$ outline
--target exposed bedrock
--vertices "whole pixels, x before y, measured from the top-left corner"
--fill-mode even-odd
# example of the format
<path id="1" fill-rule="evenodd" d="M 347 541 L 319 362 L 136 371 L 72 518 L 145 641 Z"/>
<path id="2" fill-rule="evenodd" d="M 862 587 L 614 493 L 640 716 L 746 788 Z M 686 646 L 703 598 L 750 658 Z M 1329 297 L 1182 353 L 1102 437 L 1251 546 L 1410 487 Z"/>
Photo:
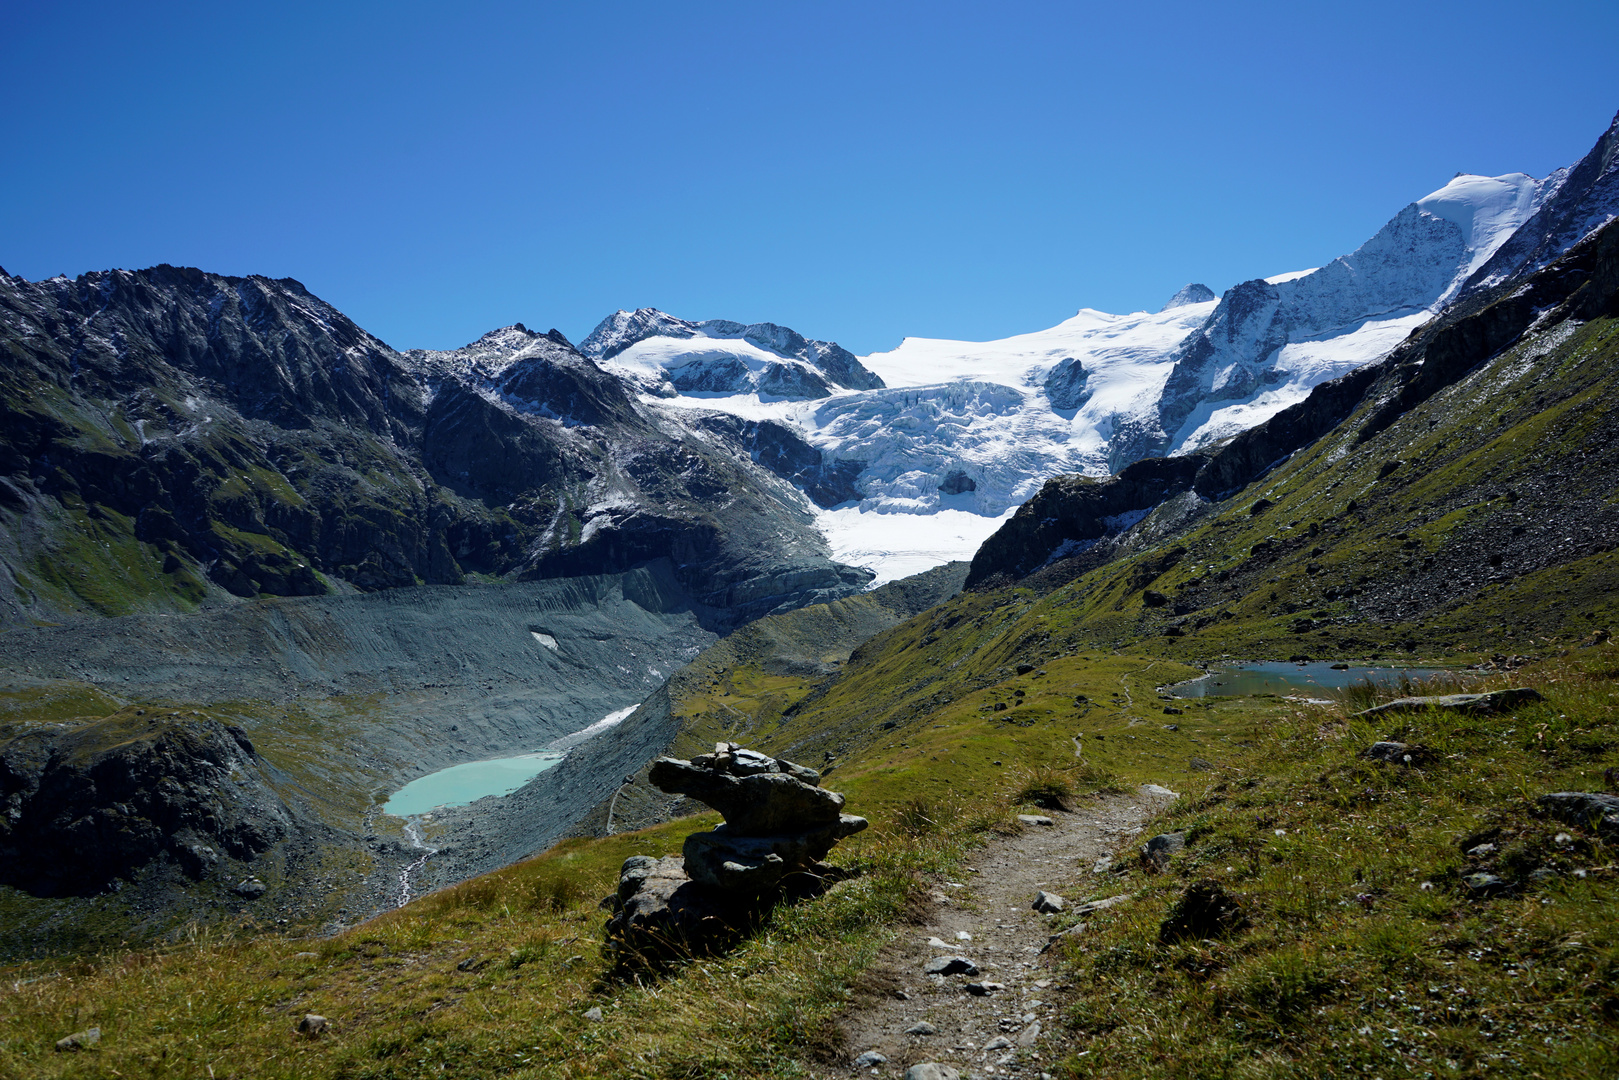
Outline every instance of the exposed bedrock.
<path id="1" fill-rule="evenodd" d="M 40 896 L 91 894 L 165 856 L 175 861 L 192 879 L 204 876 L 225 857 L 247 862 L 295 830 L 296 814 L 265 782 L 261 761 L 244 731 L 209 718 L 135 717 L 124 714 L 65 730 L 32 730 L 0 744 L 0 881 Z"/>

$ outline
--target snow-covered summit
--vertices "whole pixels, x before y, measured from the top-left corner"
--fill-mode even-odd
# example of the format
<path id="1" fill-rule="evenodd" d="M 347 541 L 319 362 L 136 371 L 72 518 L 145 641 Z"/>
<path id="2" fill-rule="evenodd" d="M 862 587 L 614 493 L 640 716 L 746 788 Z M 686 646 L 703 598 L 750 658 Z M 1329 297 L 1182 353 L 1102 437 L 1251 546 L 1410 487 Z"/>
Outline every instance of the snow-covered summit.
<path id="1" fill-rule="evenodd" d="M 1455 224 L 1461 233 L 1465 260 L 1447 288 L 1430 306 L 1438 306 L 1453 297 L 1468 277 L 1486 262 L 1535 211 L 1545 190 L 1542 183 L 1521 172 L 1492 177 L 1459 173 L 1451 182 L 1415 203 L 1419 211 Z"/>
<path id="2" fill-rule="evenodd" d="M 1199 283 L 1189 283 L 1182 288 L 1160 309 L 1160 313 L 1166 312 L 1174 308 L 1213 300 L 1217 298 L 1215 293 L 1206 285 Z"/>
<path id="3" fill-rule="evenodd" d="M 1581 161 L 1559 170 L 1538 184 L 1531 216 L 1495 249 L 1489 260 L 1480 262 L 1462 290 L 1465 295 L 1544 267 L 1593 232 L 1619 216 L 1619 113 L 1607 129 Z"/>
<path id="4" fill-rule="evenodd" d="M 1242 283 L 1228 291 L 1206 323 L 1176 349 L 1155 418 L 1117 448 L 1118 464 L 1153 454 L 1184 451 L 1224 439 L 1258 423 L 1304 397 L 1316 385 L 1379 358 L 1447 302 L 1534 211 L 1543 185 L 1522 172 L 1496 177 L 1459 174 L 1447 185 L 1406 206 L 1358 249 L 1315 270 L 1271 276 Z"/>
<path id="5" fill-rule="evenodd" d="M 417 373 L 430 378 L 452 377 L 478 383 L 493 383 L 499 380 L 518 362 L 533 358 L 556 359 L 577 358 L 577 352 L 565 336 L 555 329 L 543 334 L 530 330 L 520 322 L 488 332 L 473 342 L 454 350 L 411 349 L 401 355 Z"/>
<path id="6" fill-rule="evenodd" d="M 770 323 L 744 324 L 728 320 L 687 321 L 649 307 L 630 312 L 621 310 L 607 317 L 581 342 L 581 351 L 633 383 L 643 392 L 663 398 L 683 394 L 757 395 L 769 399 L 801 400 L 827 397 L 837 389 L 873 389 L 884 385 L 854 355 L 835 343 L 808 339 L 789 328 Z"/>

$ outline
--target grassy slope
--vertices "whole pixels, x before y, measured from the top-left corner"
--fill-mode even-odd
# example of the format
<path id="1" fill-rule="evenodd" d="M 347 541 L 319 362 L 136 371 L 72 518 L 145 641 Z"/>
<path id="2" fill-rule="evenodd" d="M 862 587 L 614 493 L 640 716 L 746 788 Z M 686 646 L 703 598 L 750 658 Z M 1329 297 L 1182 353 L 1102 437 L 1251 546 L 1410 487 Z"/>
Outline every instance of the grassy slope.
<path id="1" fill-rule="evenodd" d="M 1085 1053 L 1066 1062 L 1069 1075 L 1154 1076 L 1368 1075 L 1608 1075 L 1616 1064 L 1619 957 L 1613 854 L 1585 830 L 1536 818 L 1531 797 L 1546 790 L 1598 787 L 1600 770 L 1619 760 L 1611 723 L 1619 692 L 1619 649 L 1604 645 L 1512 677 L 1541 687 L 1549 702 L 1498 720 L 1461 722 L 1430 714 L 1374 726 L 1279 699 L 1216 700 L 1176 718 L 1180 733 L 1126 719 L 1133 710 L 1100 705 L 1082 722 L 1088 754 L 1107 746 L 1107 770 L 1069 769 L 1078 786 L 1165 779 L 1187 796 L 1151 830 L 1185 828 L 1190 844 L 1166 874 L 1149 875 L 1122 849 L 1122 871 L 1065 885 L 1069 896 L 1138 894 L 1073 938 L 1057 961 L 1071 987 L 1062 1000 Z M 924 729 L 905 754 L 876 752 L 838 784 L 876 824 L 837 853 L 868 872 L 822 900 L 783 912 L 738 952 L 647 985 L 613 981 L 597 949 L 603 915 L 595 906 L 627 854 L 673 854 L 687 831 L 713 823 L 712 814 L 601 840 L 571 840 L 545 855 L 425 899 L 336 938 L 315 941 L 251 935 L 8 969 L 0 996 L 0 1075 L 292 1076 L 493 1076 L 764 1076 L 801 1074 L 836 1047 L 836 1014 L 861 992 L 860 971 L 903 922 L 926 876 L 946 871 L 991 828 L 1007 829 L 1022 786 L 1053 774 L 1031 768 L 1041 743 L 1001 741 L 1004 766 L 983 786 L 917 784 L 964 757 L 956 748 L 996 732 L 989 717 Z M 1254 927 L 1220 942 L 1159 944 L 1157 926 L 1188 881 L 1217 878 L 1247 905 Z M 1561 870 L 1561 877 L 1502 898 L 1470 900 L 1459 878 L 1474 867 L 1456 841 L 1495 826 L 1500 853 L 1483 864 L 1509 878 L 1534 865 Z M 1394 735 L 1438 750 L 1438 763 L 1418 769 L 1391 768 L 1355 756 L 1369 740 Z M 1215 768 L 1176 778 L 1153 734 L 1193 740 Z M 95 1022 L 105 1038 L 94 1054 L 54 1055 L 51 1040 Z M 334 1019 L 329 1038 L 296 1040 L 291 1027 L 309 1010 Z M 1095 668 L 1097 693 L 1129 676 L 1149 661 L 1123 659 Z M 609 1015 L 599 1028 L 581 1017 L 594 1004 Z"/>
<path id="2" fill-rule="evenodd" d="M 1615 369 L 1615 326 L 1599 319 L 1560 341 L 1532 340 L 1358 448 L 1348 432 L 1307 449 L 1176 540 L 1187 552 L 1162 575 L 1141 572 L 1163 549 L 1105 566 L 1061 587 L 963 595 L 874 637 L 833 676 L 795 673 L 748 655 L 693 668 L 677 701 L 683 753 L 725 736 L 820 766 L 875 827 L 841 846 L 837 856 L 868 871 L 823 899 L 782 913 L 739 951 L 646 986 L 611 981 L 596 948 L 603 916 L 594 906 L 625 854 L 672 852 L 701 817 L 597 841 L 571 841 L 541 857 L 454 888 L 329 941 L 235 940 L 11 970 L 0 998 L 0 1075 L 405 1076 L 743 1076 L 794 1075 L 835 1044 L 835 1014 L 860 992 L 859 971 L 901 924 L 925 875 L 948 869 L 979 837 L 1008 825 L 1024 788 L 1060 774 L 1079 789 L 1155 780 L 1187 794 L 1155 828 L 1186 828 L 1190 845 L 1165 874 L 1148 876 L 1123 849 L 1120 874 L 1073 882 L 1072 895 L 1138 893 L 1064 946 L 1067 1015 L 1081 1046 L 1057 1071 L 1096 1076 L 1449 1075 L 1588 1076 L 1615 1072 L 1618 964 L 1612 851 L 1587 831 L 1536 817 L 1533 796 L 1562 788 L 1595 789 L 1619 755 L 1612 732 L 1619 658 L 1612 646 L 1564 649 L 1614 616 L 1614 553 L 1580 547 L 1551 568 L 1460 577 L 1454 567 L 1489 550 L 1480 539 L 1512 528 L 1515 489 L 1532 493 L 1548 469 L 1574 469 L 1607 419 Z M 1237 656 L 1420 654 L 1468 660 L 1500 650 L 1552 656 L 1510 677 L 1539 686 L 1548 701 L 1496 720 L 1464 722 L 1423 714 L 1370 727 L 1333 710 L 1268 698 L 1198 702 L 1171 719 L 1154 688 L 1193 672 L 1186 662 Z M 1217 878 L 1249 909 L 1253 927 L 1221 941 L 1160 944 L 1157 927 L 1186 883 Z M 1473 866 L 1457 841 L 1490 826 L 1502 829 L 1487 867 L 1525 884 L 1507 897 L 1471 898 L 1459 880 Z M 1433 765 L 1393 769 L 1355 756 L 1365 742 L 1395 735 L 1437 749 Z M 106 1034 L 94 1054 L 51 1055 L 50 1040 L 96 1021 Z M 305 1010 L 334 1018 L 330 1037 L 299 1042 L 290 1031 Z M 1600 469 L 1568 493 L 1611 503 L 1613 474 Z M 1529 885 L 1529 867 L 1557 869 L 1558 877 Z M 595 1003 L 609 1016 L 599 1027 L 581 1017 Z M 1147 587 L 1168 601 L 1146 607 Z"/>

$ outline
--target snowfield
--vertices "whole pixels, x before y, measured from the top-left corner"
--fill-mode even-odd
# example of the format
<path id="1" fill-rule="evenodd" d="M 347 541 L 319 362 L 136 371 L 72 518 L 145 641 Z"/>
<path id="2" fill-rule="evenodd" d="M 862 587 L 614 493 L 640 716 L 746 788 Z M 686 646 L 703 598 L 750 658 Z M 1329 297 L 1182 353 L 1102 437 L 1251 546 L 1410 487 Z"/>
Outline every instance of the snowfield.
<path id="1" fill-rule="evenodd" d="M 878 575 L 870 584 L 870 588 L 911 576 L 951 561 L 969 560 L 980 545 L 1010 517 L 1013 511 L 993 517 L 953 508 L 940 509 L 924 517 L 913 513 L 887 512 L 847 505 L 819 513 L 816 524 L 826 536 L 835 560 L 871 569 Z"/>

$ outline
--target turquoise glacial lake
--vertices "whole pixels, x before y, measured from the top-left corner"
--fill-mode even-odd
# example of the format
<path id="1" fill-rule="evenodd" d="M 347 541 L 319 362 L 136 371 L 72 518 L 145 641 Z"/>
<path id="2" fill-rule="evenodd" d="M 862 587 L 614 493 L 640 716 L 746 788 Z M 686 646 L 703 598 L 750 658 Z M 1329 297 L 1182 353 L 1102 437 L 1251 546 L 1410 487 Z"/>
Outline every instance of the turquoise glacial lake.
<path id="1" fill-rule="evenodd" d="M 505 796 L 561 761 L 566 754 L 556 751 L 541 751 L 509 757 L 470 762 L 452 766 L 413 780 L 393 794 L 383 808 L 385 813 L 402 817 L 409 817 L 426 813 L 436 808 L 462 806 L 491 795 Z"/>
<path id="2" fill-rule="evenodd" d="M 1458 673 L 1447 669 L 1374 667 L 1352 665 L 1347 669 L 1334 670 L 1330 661 L 1302 663 L 1276 661 L 1233 666 L 1168 688 L 1168 692 L 1180 697 L 1237 696 L 1271 693 L 1276 694 L 1301 694 L 1321 698 L 1328 692 L 1368 680 L 1378 685 L 1398 684 L 1402 676 L 1417 680 Z"/>

